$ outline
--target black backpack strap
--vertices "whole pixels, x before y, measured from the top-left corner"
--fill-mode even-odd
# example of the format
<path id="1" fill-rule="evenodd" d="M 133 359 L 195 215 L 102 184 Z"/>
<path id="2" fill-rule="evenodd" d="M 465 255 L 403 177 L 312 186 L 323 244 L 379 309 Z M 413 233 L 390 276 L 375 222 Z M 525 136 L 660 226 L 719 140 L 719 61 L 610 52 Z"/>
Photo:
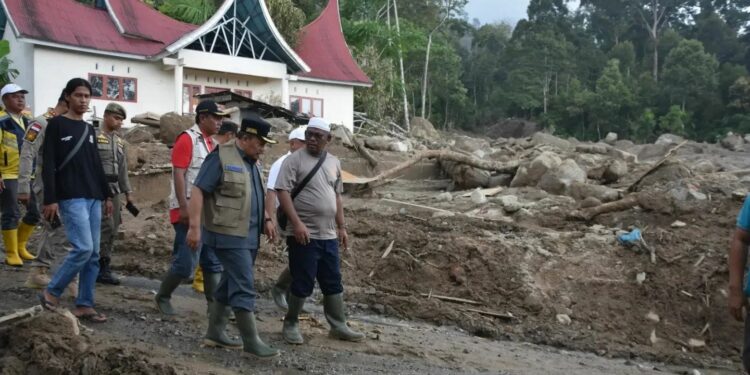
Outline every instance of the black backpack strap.
<path id="1" fill-rule="evenodd" d="M 291 193 L 291 199 L 294 200 L 298 194 L 302 191 L 312 178 L 318 171 L 322 165 L 325 161 L 328 153 L 324 151 L 317 163 L 301 182 L 299 185 L 297 185 Z"/>
<path id="2" fill-rule="evenodd" d="M 78 152 L 81 148 L 86 139 L 89 135 L 90 130 L 88 124 L 87 124 L 82 135 L 82 136 L 74 147 L 69 153 L 60 165 L 55 169 L 58 171 L 63 169 L 72 159 Z"/>

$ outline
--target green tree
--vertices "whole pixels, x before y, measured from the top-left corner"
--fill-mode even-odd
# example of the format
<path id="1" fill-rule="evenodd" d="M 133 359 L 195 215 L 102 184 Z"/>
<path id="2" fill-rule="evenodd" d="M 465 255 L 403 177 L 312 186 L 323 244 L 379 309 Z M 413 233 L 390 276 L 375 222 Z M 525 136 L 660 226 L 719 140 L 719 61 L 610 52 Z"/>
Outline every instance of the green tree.
<path id="1" fill-rule="evenodd" d="M 718 80 L 717 72 L 719 64 L 715 57 L 705 52 L 701 42 L 694 40 L 684 40 L 674 49 L 670 52 L 665 61 L 664 76 L 664 87 L 669 94 L 681 104 L 681 109 L 685 110 L 689 101 L 694 102 L 702 98 L 706 98 L 708 93 L 716 92 Z"/>
<path id="2" fill-rule="evenodd" d="M 747 76 L 741 77 L 729 88 L 729 98 L 730 100 L 729 107 L 734 110 L 747 112 L 750 111 L 750 77 Z"/>
<path id="3" fill-rule="evenodd" d="M 160 12 L 183 22 L 194 24 L 202 24 L 205 22 L 216 12 L 217 8 L 216 4 L 214 0 L 166 0 L 159 8 Z"/>
<path id="4" fill-rule="evenodd" d="M 19 71 L 12 67 L 13 62 L 8 57 L 10 50 L 10 43 L 6 40 L 0 40 L 0 87 L 15 80 L 19 73 Z"/>
<path id="5" fill-rule="evenodd" d="M 290 46 L 294 47 L 298 44 L 299 32 L 305 24 L 306 19 L 305 14 L 300 8 L 296 7 L 292 0 L 265 0 L 272 19 L 279 31 Z"/>
<path id="6" fill-rule="evenodd" d="M 629 88 L 625 83 L 619 68 L 619 61 L 615 59 L 611 59 L 607 64 L 601 76 L 596 83 L 596 95 L 592 96 L 590 105 L 592 114 L 597 131 L 596 138 L 601 139 L 603 134 L 610 131 L 622 131 L 627 129 L 629 113 L 634 102 L 632 93 Z"/>
<path id="7" fill-rule="evenodd" d="M 630 130 L 630 135 L 634 141 L 645 142 L 651 141 L 654 135 L 654 133 L 657 127 L 657 119 L 655 114 L 651 108 L 646 108 L 636 122 L 631 123 Z"/>
<path id="8" fill-rule="evenodd" d="M 675 105 L 670 107 L 668 113 L 659 118 L 659 128 L 662 132 L 680 135 L 685 135 L 689 123 L 690 115 L 678 106 Z"/>

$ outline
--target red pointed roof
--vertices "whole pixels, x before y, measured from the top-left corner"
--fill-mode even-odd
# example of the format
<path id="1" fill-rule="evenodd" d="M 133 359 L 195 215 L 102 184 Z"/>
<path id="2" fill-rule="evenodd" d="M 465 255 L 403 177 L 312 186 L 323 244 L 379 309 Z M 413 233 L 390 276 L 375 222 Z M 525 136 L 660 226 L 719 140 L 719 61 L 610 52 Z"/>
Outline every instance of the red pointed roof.
<path id="1" fill-rule="evenodd" d="M 50 43 L 101 51 L 146 57 L 153 57 L 163 52 L 166 47 L 197 27 L 177 21 L 144 4 L 139 0 L 107 0 L 108 10 L 87 6 L 73 0 L 3 0 L 7 14 L 17 32 L 19 37 Z"/>
<path id="2" fill-rule="evenodd" d="M 372 82 L 359 66 L 352 56 L 343 34 L 339 10 L 338 0 L 330 0 L 318 18 L 303 28 L 300 32 L 300 39 L 296 51 L 301 58 L 306 62 L 311 69 L 311 73 L 300 74 L 301 77 L 361 85 L 370 86 Z"/>

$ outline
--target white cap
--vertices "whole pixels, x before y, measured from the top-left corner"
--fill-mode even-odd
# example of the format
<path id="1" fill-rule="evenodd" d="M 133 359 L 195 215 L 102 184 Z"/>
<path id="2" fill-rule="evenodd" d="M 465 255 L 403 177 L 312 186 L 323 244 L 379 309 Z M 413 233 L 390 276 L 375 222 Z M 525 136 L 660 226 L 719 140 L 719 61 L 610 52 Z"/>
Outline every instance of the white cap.
<path id="1" fill-rule="evenodd" d="M 302 126 L 294 129 L 290 132 L 289 137 L 289 141 L 294 140 L 299 140 L 304 142 L 305 140 L 305 134 L 306 126 Z"/>
<path id="2" fill-rule="evenodd" d="M 26 94 L 29 92 L 18 85 L 13 83 L 10 83 L 3 86 L 2 90 L 0 90 L 0 98 L 5 96 L 7 94 L 11 94 L 20 92 Z"/>
<path id="3" fill-rule="evenodd" d="M 325 119 L 318 117 L 314 117 L 309 120 L 308 124 L 308 128 L 313 128 L 322 130 L 326 132 L 330 132 L 330 125 Z"/>

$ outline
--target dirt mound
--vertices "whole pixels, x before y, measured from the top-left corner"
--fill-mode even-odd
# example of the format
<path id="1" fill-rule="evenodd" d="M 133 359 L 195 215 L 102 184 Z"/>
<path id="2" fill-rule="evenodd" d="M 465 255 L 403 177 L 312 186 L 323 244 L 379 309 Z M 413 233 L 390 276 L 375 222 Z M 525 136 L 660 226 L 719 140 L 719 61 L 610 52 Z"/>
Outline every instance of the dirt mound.
<path id="1" fill-rule="evenodd" d="M 142 374 L 146 375 L 159 374 L 172 375 L 178 372 L 169 365 L 150 363 L 149 354 L 141 350 L 120 345 L 114 346 L 104 342 L 98 342 L 85 335 L 75 335 L 71 321 L 59 314 L 45 312 L 31 320 L 0 331 L 0 367 L 3 375 L 20 374 Z"/>

